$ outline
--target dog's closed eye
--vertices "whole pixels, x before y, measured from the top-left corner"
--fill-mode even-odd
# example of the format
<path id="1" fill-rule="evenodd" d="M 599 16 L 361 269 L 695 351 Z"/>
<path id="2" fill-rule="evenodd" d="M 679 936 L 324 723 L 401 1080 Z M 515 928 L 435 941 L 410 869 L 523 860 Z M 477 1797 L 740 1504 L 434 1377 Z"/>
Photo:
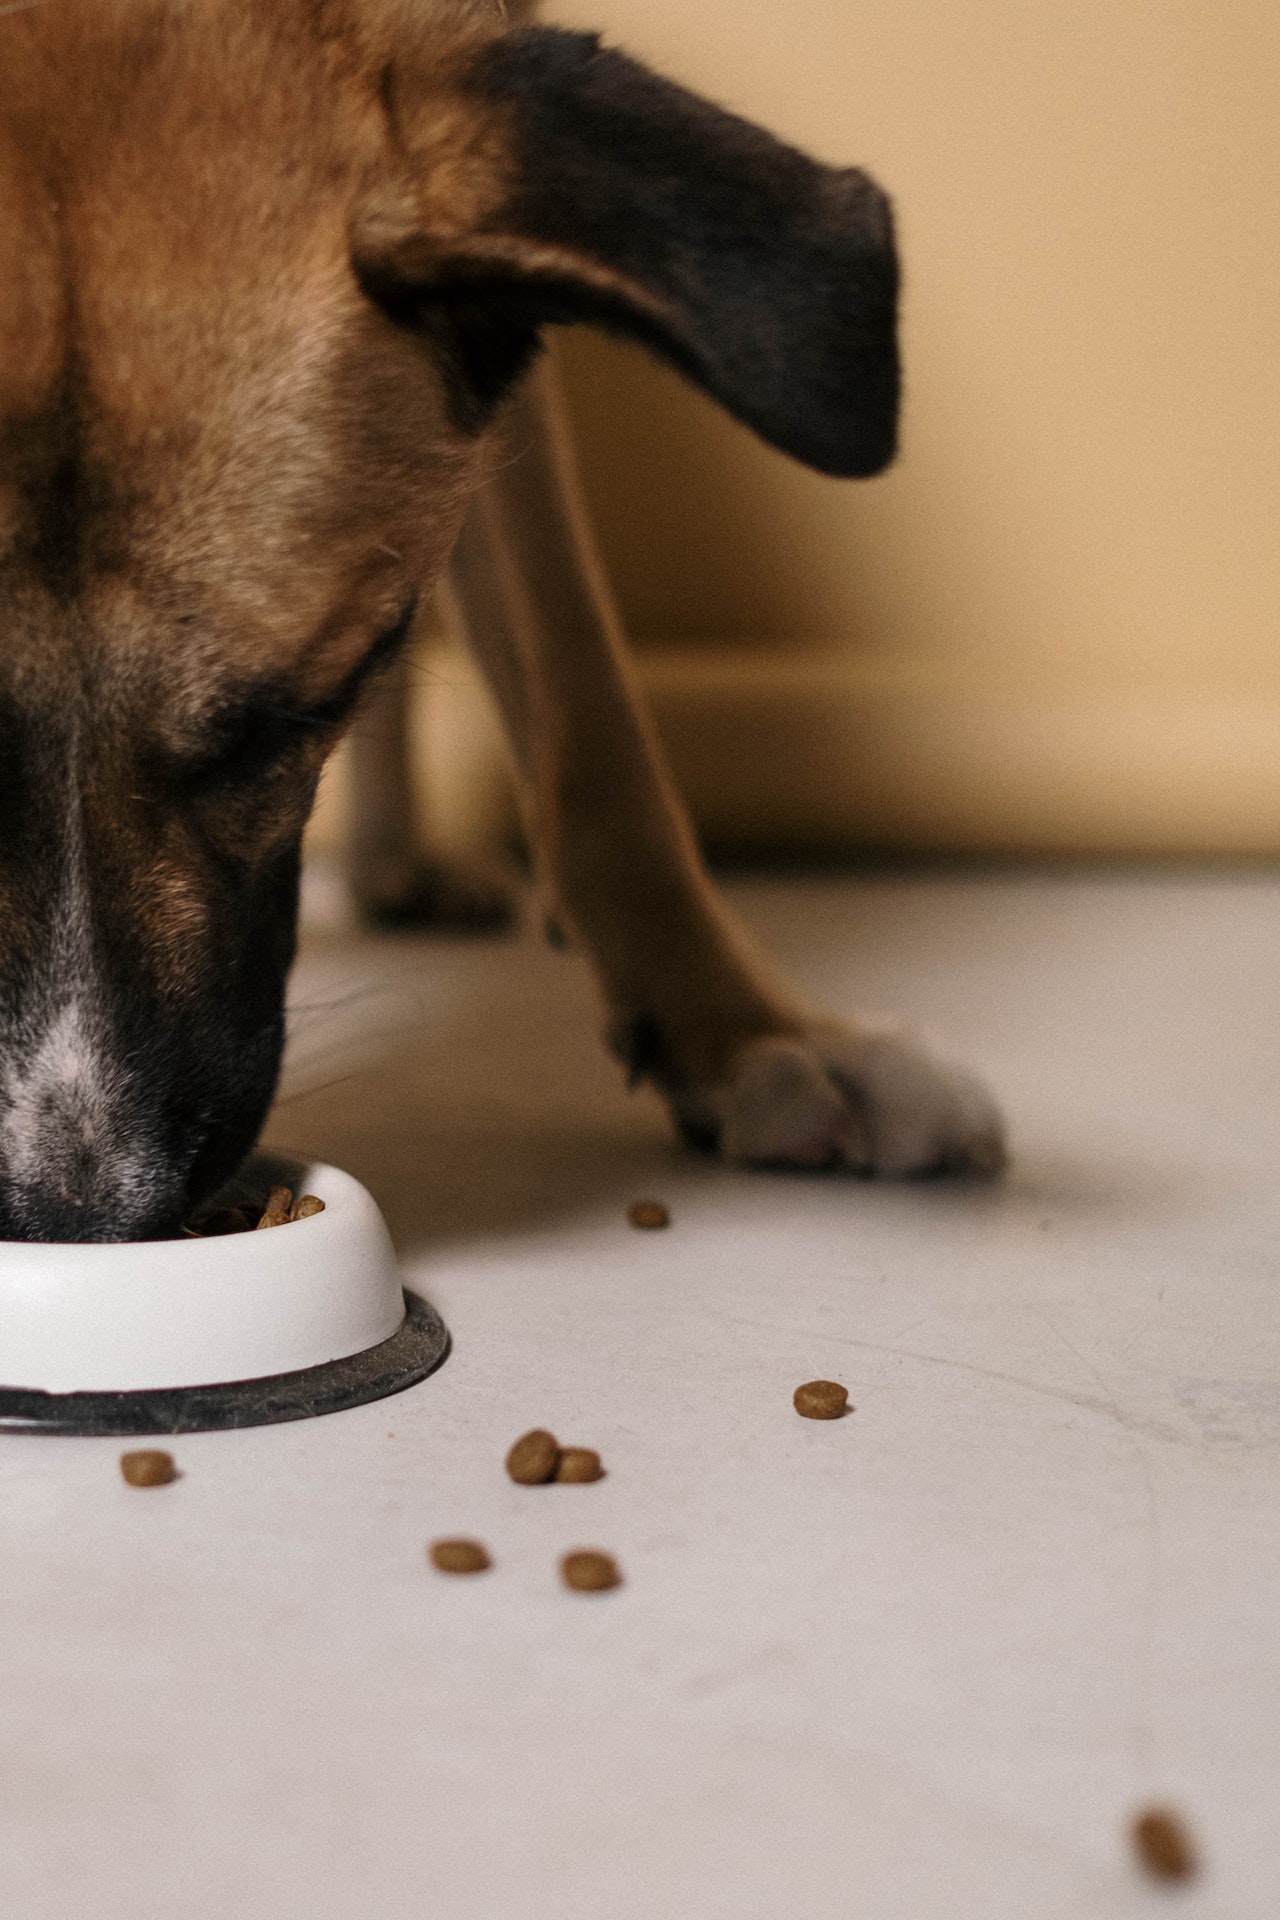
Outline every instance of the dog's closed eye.
<path id="1" fill-rule="evenodd" d="M 301 759 L 327 753 L 351 717 L 369 681 L 396 656 L 411 629 L 417 605 L 413 600 L 377 638 L 337 685 L 318 698 L 300 699 L 296 691 L 278 678 L 236 688 L 202 717 L 198 739 L 166 755 L 172 774 L 189 794 L 197 796 L 248 787 L 291 769 Z"/>
<path id="2" fill-rule="evenodd" d="M 322 723 L 304 711 L 291 711 L 284 706 L 265 701 L 218 714 L 211 724 L 206 742 L 194 752 L 175 756 L 171 768 L 183 787 L 194 796 L 221 792 L 229 788 L 251 785 L 276 772 L 306 748 Z"/>

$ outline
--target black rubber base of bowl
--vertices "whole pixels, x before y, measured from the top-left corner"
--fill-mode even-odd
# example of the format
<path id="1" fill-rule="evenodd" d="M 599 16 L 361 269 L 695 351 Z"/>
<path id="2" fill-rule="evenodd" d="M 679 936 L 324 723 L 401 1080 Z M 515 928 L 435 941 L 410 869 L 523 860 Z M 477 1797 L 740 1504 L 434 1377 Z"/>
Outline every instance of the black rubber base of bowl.
<path id="1" fill-rule="evenodd" d="M 31 1389 L 0 1387 L 0 1431 L 87 1436 L 159 1436 L 288 1422 L 340 1411 L 399 1393 L 430 1375 L 448 1356 L 451 1336 L 436 1311 L 415 1295 L 406 1292 L 406 1318 L 399 1330 L 388 1340 L 360 1354 L 306 1370 L 233 1383 L 158 1390 L 53 1394 Z"/>

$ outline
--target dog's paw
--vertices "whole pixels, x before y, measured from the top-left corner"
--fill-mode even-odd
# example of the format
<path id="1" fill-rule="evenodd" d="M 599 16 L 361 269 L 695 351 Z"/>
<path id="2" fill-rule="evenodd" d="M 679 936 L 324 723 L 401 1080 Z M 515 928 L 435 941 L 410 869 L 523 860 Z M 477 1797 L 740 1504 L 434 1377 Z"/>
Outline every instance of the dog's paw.
<path id="1" fill-rule="evenodd" d="M 857 1028 L 815 1022 L 799 1035 L 755 1037 L 743 1046 L 725 1083 L 715 1088 L 684 1091 L 671 1099 L 676 1119 L 688 1139 L 705 1146 L 717 1146 L 725 1159 L 744 1164 L 815 1169 L 837 1167 L 885 1178 L 948 1173 L 995 1176 L 1006 1163 L 1005 1131 L 1000 1112 L 982 1083 L 965 1069 L 938 1058 L 921 1040 L 887 1024 Z"/>

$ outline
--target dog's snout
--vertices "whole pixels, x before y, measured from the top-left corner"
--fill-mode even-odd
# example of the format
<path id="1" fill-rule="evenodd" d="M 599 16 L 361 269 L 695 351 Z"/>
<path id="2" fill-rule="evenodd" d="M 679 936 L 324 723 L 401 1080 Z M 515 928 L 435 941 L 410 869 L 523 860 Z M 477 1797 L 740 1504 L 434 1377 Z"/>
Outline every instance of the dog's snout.
<path id="1" fill-rule="evenodd" d="M 229 1177 L 252 1144 L 273 1094 L 282 1043 L 283 980 L 291 957 L 299 855 L 290 841 L 263 879 L 248 862 L 208 855 L 178 794 L 157 785 L 143 792 L 149 769 L 128 734 L 94 729 L 84 712 L 60 728 L 42 706 L 11 729 L 26 748 L 26 795 L 13 832 L 0 835 L 0 1239 L 71 1241 L 155 1239 L 177 1234 L 191 1209 Z"/>
<path id="2" fill-rule="evenodd" d="M 103 1189 L 90 1177 L 76 1178 L 88 1169 L 72 1169 L 72 1179 L 55 1187 L 22 1186 L 0 1194 L 0 1238 L 54 1243 L 115 1242 L 170 1237 L 174 1230 L 171 1210 L 166 1208 L 153 1219 L 139 1215 L 133 1198 L 117 1190 Z"/>
<path id="3" fill-rule="evenodd" d="M 117 1065 L 96 1022 L 75 1002 L 61 1008 L 23 1058 L 11 1062 L 4 1077 L 4 1109 L 0 1121 L 0 1227 L 9 1238 L 76 1241 L 137 1239 L 163 1229 L 176 1210 L 180 1183 L 156 1150 L 155 1132 L 129 1079 Z"/>

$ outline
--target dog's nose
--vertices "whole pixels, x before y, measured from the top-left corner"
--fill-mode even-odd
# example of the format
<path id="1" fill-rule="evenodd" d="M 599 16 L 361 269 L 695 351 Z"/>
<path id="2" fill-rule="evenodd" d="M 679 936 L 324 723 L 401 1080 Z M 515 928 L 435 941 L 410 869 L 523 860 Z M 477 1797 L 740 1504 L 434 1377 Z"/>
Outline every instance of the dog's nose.
<path id="1" fill-rule="evenodd" d="M 0 1236 L 11 1239 L 55 1241 L 115 1241 L 156 1237 L 176 1228 L 185 1173 L 157 1149 L 156 1128 L 130 1083 L 103 1052 L 88 1043 L 82 1023 L 70 1012 L 54 1020 L 28 1062 L 5 1076 L 5 1105 L 0 1115 Z"/>
<path id="2" fill-rule="evenodd" d="M 45 1129 L 37 1136 L 32 1148 L 38 1171 L 15 1179 L 10 1169 L 0 1169 L 0 1239 L 59 1242 L 111 1242 L 168 1237 L 180 1231 L 183 1187 L 181 1178 L 168 1178 L 160 1166 L 127 1161 L 115 1152 L 101 1157 L 82 1141 L 71 1139 L 61 1129 Z"/>
<path id="3" fill-rule="evenodd" d="M 63 1242 L 112 1242 L 167 1237 L 180 1231 L 182 1183 L 127 1173 L 113 1157 L 102 1163 L 92 1153 L 69 1143 L 62 1134 L 53 1139 L 47 1134 L 38 1148 L 45 1170 L 40 1177 L 15 1180 L 0 1173 L 0 1240 Z"/>

